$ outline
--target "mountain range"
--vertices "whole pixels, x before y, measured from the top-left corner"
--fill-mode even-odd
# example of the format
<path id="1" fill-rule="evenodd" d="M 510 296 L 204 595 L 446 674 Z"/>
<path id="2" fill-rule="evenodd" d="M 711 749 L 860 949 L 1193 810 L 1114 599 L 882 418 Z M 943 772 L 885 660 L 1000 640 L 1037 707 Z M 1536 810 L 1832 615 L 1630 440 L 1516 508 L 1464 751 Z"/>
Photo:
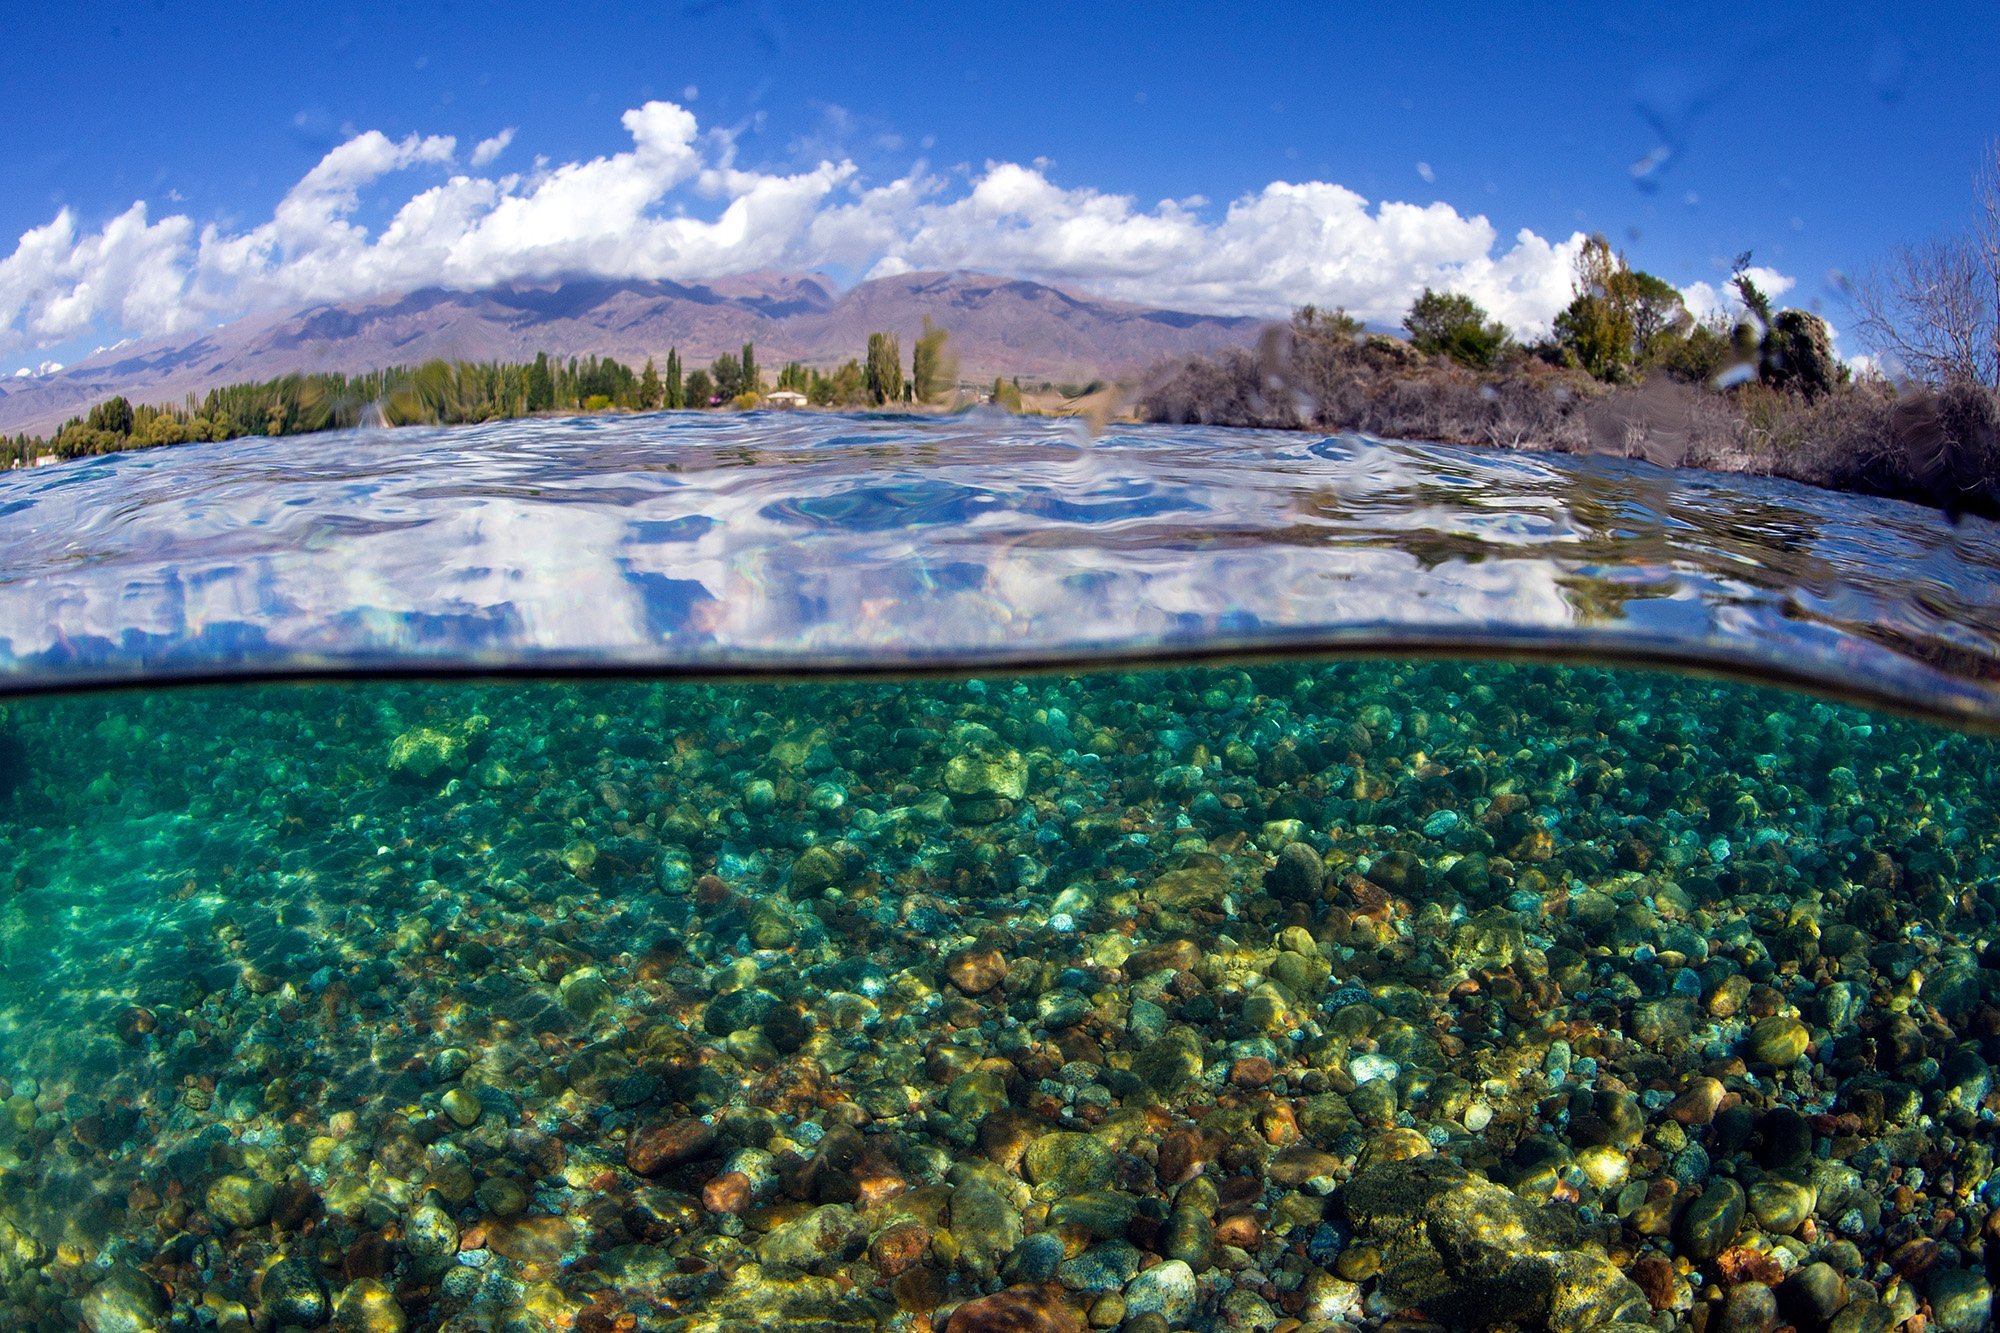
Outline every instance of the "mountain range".
<path id="1" fill-rule="evenodd" d="M 430 288 L 243 318 L 210 330 L 118 345 L 55 373 L 0 381 L 0 432 L 48 432 L 102 399 L 121 394 L 136 403 L 170 403 L 215 387 L 305 371 L 356 372 L 431 360 L 526 361 L 543 351 L 556 358 L 610 355 L 635 367 L 676 347 L 689 370 L 752 341 L 767 372 L 792 359 L 825 369 L 864 354 L 871 331 L 898 333 L 907 358 L 926 316 L 949 331 L 962 378 L 976 382 L 999 376 L 1072 382 L 1141 372 L 1159 361 L 1250 343 L 1262 324 L 1256 319 L 1185 313 L 1102 300 L 1032 281 L 956 272 L 914 273 L 868 281 L 843 291 L 820 274 L 759 273 L 703 282 L 571 280 L 467 292 Z"/>

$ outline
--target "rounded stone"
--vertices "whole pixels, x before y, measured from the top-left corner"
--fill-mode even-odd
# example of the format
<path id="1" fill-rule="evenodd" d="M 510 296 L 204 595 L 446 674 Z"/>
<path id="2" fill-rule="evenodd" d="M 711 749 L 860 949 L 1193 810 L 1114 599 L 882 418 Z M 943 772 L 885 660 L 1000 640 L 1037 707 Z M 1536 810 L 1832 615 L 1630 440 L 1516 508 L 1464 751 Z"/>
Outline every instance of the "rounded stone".
<path id="1" fill-rule="evenodd" d="M 1748 1189 L 1748 1207 L 1760 1227 L 1769 1233 L 1788 1234 L 1797 1230 L 1811 1214 L 1816 1201 L 1816 1192 L 1812 1186 L 1770 1175 L 1758 1181 Z"/>
<path id="2" fill-rule="evenodd" d="M 81 1301 L 82 1320 L 89 1333 L 153 1333 L 166 1309 L 159 1287 L 147 1276 L 135 1270 L 121 1268 L 115 1270 L 96 1285 Z"/>
<path id="3" fill-rule="evenodd" d="M 1089 1134 L 1059 1130 L 1042 1136 L 1029 1145 L 1023 1159 L 1029 1180 L 1050 1197 L 1075 1195 L 1110 1183 L 1114 1168 L 1113 1152 L 1105 1143 Z"/>
<path id="4" fill-rule="evenodd" d="M 1171 1325 L 1179 1325 L 1193 1314 L 1198 1294 L 1194 1272 L 1187 1263 L 1179 1260 L 1168 1260 L 1138 1274 L 1127 1284 L 1124 1295 L 1128 1314 L 1159 1314 Z"/>
<path id="5" fill-rule="evenodd" d="M 1720 1333 L 1770 1333 L 1779 1323 L 1779 1315 L 1776 1297 L 1770 1288 L 1761 1282 L 1741 1282 L 1731 1289 L 1723 1305 L 1718 1327 Z"/>
<path id="6" fill-rule="evenodd" d="M 454 1123 L 463 1128 L 469 1128 L 479 1120 L 483 1109 L 479 1099 L 475 1094 L 463 1087 L 454 1087 L 442 1095 L 441 1104 L 445 1112 Z"/>
<path id="7" fill-rule="evenodd" d="M 1772 1016 L 1758 1021 L 1752 1028 L 1746 1040 L 1745 1057 L 1752 1063 L 1776 1069 L 1789 1069 L 1805 1056 L 1810 1040 L 1809 1030 L 1798 1019 L 1785 1016 Z"/>
<path id="8" fill-rule="evenodd" d="M 209 1186 L 206 1197 L 209 1214 L 228 1229 L 245 1229 L 261 1225 L 269 1218 L 275 1194 L 274 1187 L 268 1182 L 236 1174 L 221 1176 Z"/>
<path id="9" fill-rule="evenodd" d="M 350 1283 L 341 1293 L 335 1305 L 332 1327 L 336 1333 L 403 1333 L 407 1325 L 406 1317 L 392 1291 L 379 1280 L 364 1278 Z"/>
<path id="10" fill-rule="evenodd" d="M 1947 1269 L 1935 1273 L 1930 1279 L 1928 1292 L 1932 1310 L 1932 1323 L 1943 1333 L 1975 1333 L 1990 1326 L 1993 1295 L 1991 1284 L 1974 1272 L 1962 1269 Z"/>
<path id="11" fill-rule="evenodd" d="M 260 1289 L 262 1309 L 273 1325 L 317 1328 L 326 1322 L 330 1309 L 327 1291 L 314 1266 L 303 1258 L 287 1257 L 279 1259 L 263 1272 Z"/>
<path id="12" fill-rule="evenodd" d="M 1732 1242 L 1740 1230 L 1746 1206 L 1745 1191 L 1733 1179 L 1717 1179 L 1688 1207 L 1681 1220 L 1680 1231 L 1683 1248 L 1690 1258 L 1703 1262 L 1715 1258 Z"/>

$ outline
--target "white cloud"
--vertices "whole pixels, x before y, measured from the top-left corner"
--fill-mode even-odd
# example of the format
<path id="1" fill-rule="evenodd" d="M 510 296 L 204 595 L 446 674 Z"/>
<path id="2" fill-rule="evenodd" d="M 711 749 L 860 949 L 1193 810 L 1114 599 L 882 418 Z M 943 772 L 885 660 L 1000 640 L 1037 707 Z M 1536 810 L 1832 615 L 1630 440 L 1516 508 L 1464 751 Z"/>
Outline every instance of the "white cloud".
<path id="1" fill-rule="evenodd" d="M 1711 284 L 1705 281 L 1696 281 L 1680 289 L 1684 301 L 1690 313 L 1698 320 L 1707 320 L 1720 314 L 1733 322 L 1746 314 L 1746 308 L 1732 283 Z M 1766 297 L 1776 298 L 1796 286 L 1796 279 L 1764 266 L 1752 266 L 1744 271 Z"/>
<path id="2" fill-rule="evenodd" d="M 513 141 L 511 128 L 477 144 L 460 171 L 453 138 L 359 133 L 333 149 L 277 203 L 269 220 L 239 231 L 176 214 L 152 222 L 142 202 L 88 234 L 69 209 L 25 235 L 0 264 L 0 348 L 50 345 L 95 331 L 114 336 L 169 333 L 243 313 L 431 285 L 467 288 L 569 275 L 645 279 L 710 277 L 760 268 L 844 267 L 878 276 L 924 269 L 977 269 L 1068 284 L 1116 298 L 1214 313 L 1276 316 L 1308 301 L 1393 326 L 1423 287 L 1467 292 L 1520 335 L 1542 330 L 1569 298 L 1573 262 L 1583 236 L 1549 239 L 1524 229 L 1503 243 L 1489 220 L 1439 203 L 1373 202 L 1334 182 L 1274 182 L 1215 211 L 1200 197 L 1145 206 L 1131 197 L 1057 183 L 1044 159 L 935 176 L 920 162 L 902 177 L 871 186 L 845 158 L 788 174 L 741 168 L 732 131 L 702 129 L 685 105 L 655 100 L 623 114 L 630 149 L 585 161 L 551 163 L 539 156 L 527 173 L 483 174 Z M 1731 294 L 1702 282 L 1686 288 L 1691 309 L 1721 308 Z M 364 196 L 395 210 L 374 232 L 355 220 Z M 399 201 L 388 178 L 405 171 L 434 173 Z M 1752 272 L 1774 296 L 1792 281 L 1762 268 Z"/>
<path id="3" fill-rule="evenodd" d="M 475 168 L 484 167 L 499 157 L 511 143 L 516 133 L 516 128 L 508 127 L 497 134 L 480 142 L 474 149 L 470 158 L 470 165 Z"/>

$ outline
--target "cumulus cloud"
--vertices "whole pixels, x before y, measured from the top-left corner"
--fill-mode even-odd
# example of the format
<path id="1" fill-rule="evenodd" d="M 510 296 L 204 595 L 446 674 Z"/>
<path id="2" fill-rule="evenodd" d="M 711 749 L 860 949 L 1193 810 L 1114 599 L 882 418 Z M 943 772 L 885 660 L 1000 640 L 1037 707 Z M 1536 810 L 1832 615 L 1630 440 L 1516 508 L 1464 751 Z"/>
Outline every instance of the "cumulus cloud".
<path id="1" fill-rule="evenodd" d="M 470 165 L 476 169 L 487 165 L 499 157 L 511 143 L 516 133 L 515 128 L 509 127 L 497 134 L 480 142 L 474 149 L 470 158 Z"/>
<path id="2" fill-rule="evenodd" d="M 838 267 L 877 276 L 927 269 L 975 269 L 1068 284 L 1110 297 L 1212 313 L 1274 316 L 1308 301 L 1393 325 L 1425 286 L 1468 293 L 1520 335 L 1542 330 L 1567 300 L 1581 234 L 1553 240 L 1525 230 L 1503 240 L 1488 220 L 1439 203 L 1373 202 L 1334 182 L 1274 182 L 1216 210 L 1201 198 L 1144 205 L 1130 196 L 1057 183 L 1047 162 L 990 162 L 981 170 L 943 177 L 918 164 L 900 178 L 870 184 L 846 158 L 787 173 L 741 168 L 730 132 L 702 129 L 685 105 L 655 100 L 623 114 L 629 150 L 497 176 L 483 172 L 511 146 L 512 128 L 476 144 L 462 168 L 452 137 L 358 133 L 334 148 L 279 201 L 268 220 L 238 231 L 176 214 L 153 221 L 142 202 L 90 232 L 69 209 L 24 236 L 0 265 L 0 347 L 53 344 L 95 331 L 113 335 L 168 334 L 242 313 L 435 285 L 465 289 L 574 275 L 679 280 L 766 268 Z M 1730 294 L 1700 282 L 1688 288 L 1691 309 L 1726 302 Z M 395 209 L 377 230 L 356 221 L 364 199 Z M 1782 292 L 1790 280 L 1757 269 L 1768 290 Z"/>

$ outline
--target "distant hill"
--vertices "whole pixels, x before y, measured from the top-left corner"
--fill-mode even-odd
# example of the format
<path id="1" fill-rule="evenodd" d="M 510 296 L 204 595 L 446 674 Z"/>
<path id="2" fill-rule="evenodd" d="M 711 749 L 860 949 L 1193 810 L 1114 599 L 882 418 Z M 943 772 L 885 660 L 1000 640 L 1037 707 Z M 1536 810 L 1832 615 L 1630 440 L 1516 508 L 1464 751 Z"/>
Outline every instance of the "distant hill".
<path id="1" fill-rule="evenodd" d="M 48 376 L 0 381 L 0 432 L 46 432 L 99 400 L 121 394 L 135 402 L 166 403 L 225 384 L 268 379 L 296 371 L 361 371 L 432 360 L 526 361 L 542 350 L 554 357 L 609 355 L 635 366 L 676 346 L 690 369 L 751 341 L 767 374 L 791 359 L 825 368 L 864 355 L 870 331 L 898 332 L 907 359 L 926 314 L 948 331 L 964 378 L 989 380 L 996 375 L 1073 382 L 1143 370 L 1161 360 L 1252 342 L 1261 321 L 1175 312 L 1089 298 L 1043 284 L 969 273 L 916 273 L 867 282 L 843 292 L 818 275 L 754 274 L 700 283 L 576 280 L 465 292 L 429 289 L 248 317 L 209 331 L 122 345 Z"/>

